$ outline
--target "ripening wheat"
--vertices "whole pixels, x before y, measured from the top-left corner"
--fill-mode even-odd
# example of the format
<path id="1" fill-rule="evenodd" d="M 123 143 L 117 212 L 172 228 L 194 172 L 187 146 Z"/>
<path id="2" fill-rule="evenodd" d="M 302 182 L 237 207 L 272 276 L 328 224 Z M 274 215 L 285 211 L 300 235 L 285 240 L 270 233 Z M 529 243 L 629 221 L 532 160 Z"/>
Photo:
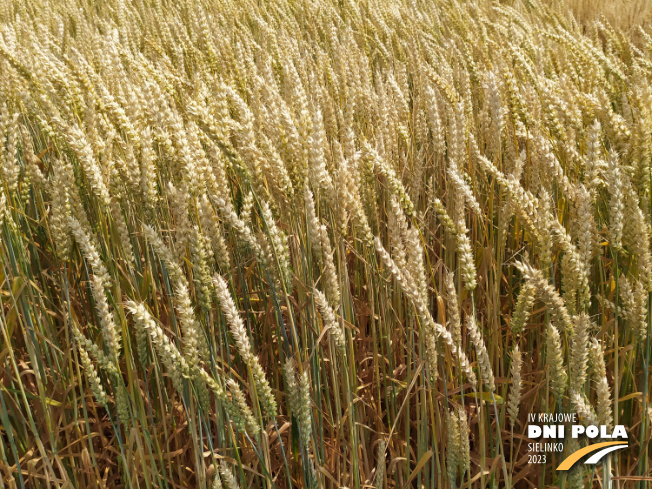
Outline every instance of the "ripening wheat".
<path id="1" fill-rule="evenodd" d="M 333 0 L 155 0 L 90 2 L 82 0 L 0 0 L 0 488 L 318 488 L 623 487 L 651 480 L 650 386 L 652 262 L 652 36 L 646 26 L 587 19 L 580 25 L 563 1 Z M 532 413 L 576 413 L 579 422 L 627 426 L 630 447 L 592 470 L 554 471 L 564 453 L 549 453 L 545 465 L 528 464 L 527 424 Z"/>

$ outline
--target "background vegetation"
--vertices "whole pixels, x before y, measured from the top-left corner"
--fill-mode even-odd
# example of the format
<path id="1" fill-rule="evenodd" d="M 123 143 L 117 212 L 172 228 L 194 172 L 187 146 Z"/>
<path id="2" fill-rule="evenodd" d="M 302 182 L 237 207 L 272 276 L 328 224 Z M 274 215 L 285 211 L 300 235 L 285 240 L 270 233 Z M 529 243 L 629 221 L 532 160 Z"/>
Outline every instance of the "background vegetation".
<path id="1" fill-rule="evenodd" d="M 602 0 L 595 1 L 587 0 L 571 0 L 564 3 L 570 8 L 577 20 L 584 24 L 587 24 L 595 20 L 599 20 L 603 17 L 608 20 L 611 24 L 626 31 L 630 31 L 640 25 L 644 26 L 647 28 L 652 20 L 652 3 L 647 0 L 612 0 L 614 1 Z M 564 9 L 564 4 L 560 4 L 559 8 Z"/>
<path id="2" fill-rule="evenodd" d="M 0 405 L 0 487 L 268 488 L 547 487 L 646 487 L 650 480 L 650 347 L 652 176 L 652 39 L 643 27 L 597 15 L 575 22 L 571 5 L 527 0 L 501 3 L 439 0 L 166 1 L 21 0 L 0 2 Z M 554 468 L 576 443 L 538 465 L 527 461 L 527 414 L 576 412 L 581 423 L 622 424 L 628 428 L 629 446 L 600 465 L 559 473 Z"/>

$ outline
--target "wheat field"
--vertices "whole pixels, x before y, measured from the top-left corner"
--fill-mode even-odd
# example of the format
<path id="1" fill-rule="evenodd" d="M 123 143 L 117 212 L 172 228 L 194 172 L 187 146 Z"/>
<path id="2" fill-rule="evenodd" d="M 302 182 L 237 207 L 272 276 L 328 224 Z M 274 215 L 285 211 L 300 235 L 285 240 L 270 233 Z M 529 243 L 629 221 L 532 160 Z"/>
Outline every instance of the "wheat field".
<path id="1" fill-rule="evenodd" d="M 0 0 L 0 488 L 276 489 L 539 488 L 647 488 L 652 480 L 650 381 L 652 278 L 652 31 L 635 21 L 617 22 L 607 16 L 573 17 L 573 2 L 424 0 L 107 0 Z M 567 472 L 554 470 L 563 458 L 592 440 L 565 440 L 563 452 L 548 452 L 544 463 L 533 463 L 527 445 L 530 414 L 573 414 L 581 425 L 626 426 L 629 446 L 596 465 L 577 465 Z"/>
<path id="2" fill-rule="evenodd" d="M 640 26 L 649 28 L 652 23 L 652 1 L 648 0 L 548 0 L 548 1 L 562 3 L 557 7 L 562 9 L 567 6 L 578 21 L 583 24 L 588 25 L 591 21 L 604 19 L 613 25 L 626 31 L 630 31 Z"/>

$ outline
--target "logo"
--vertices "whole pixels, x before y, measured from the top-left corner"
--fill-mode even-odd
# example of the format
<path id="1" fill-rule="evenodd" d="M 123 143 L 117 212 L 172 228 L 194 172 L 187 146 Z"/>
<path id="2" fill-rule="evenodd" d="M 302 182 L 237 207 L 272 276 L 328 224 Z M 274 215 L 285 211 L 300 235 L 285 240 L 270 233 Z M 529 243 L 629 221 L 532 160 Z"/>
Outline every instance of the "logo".
<path id="1" fill-rule="evenodd" d="M 573 467 L 575 463 L 588 456 L 584 464 L 596 464 L 612 452 L 628 447 L 627 433 L 624 425 L 617 425 L 612 429 L 605 425 L 587 425 L 577 424 L 577 419 L 575 413 L 537 414 L 529 413 L 528 418 L 529 424 L 527 428 L 527 437 L 536 441 L 528 444 L 529 458 L 529 463 L 546 463 L 546 452 L 555 452 L 560 453 L 564 451 L 564 441 L 568 431 L 571 439 L 576 440 L 581 437 L 592 440 L 597 438 L 600 442 L 591 444 L 585 447 L 576 450 L 565 458 L 557 467 L 556 471 L 566 471 Z M 543 425 L 531 424 L 539 422 Z M 611 439 L 615 441 L 603 441 Z"/>
<path id="2" fill-rule="evenodd" d="M 627 442 L 603 442 L 601 443 L 593 444 L 576 451 L 570 455 L 557 467 L 556 471 L 563 471 L 568 470 L 578 461 L 585 456 L 592 453 L 597 452 L 584 462 L 586 464 L 597 464 L 604 456 L 613 451 L 628 447 Z"/>

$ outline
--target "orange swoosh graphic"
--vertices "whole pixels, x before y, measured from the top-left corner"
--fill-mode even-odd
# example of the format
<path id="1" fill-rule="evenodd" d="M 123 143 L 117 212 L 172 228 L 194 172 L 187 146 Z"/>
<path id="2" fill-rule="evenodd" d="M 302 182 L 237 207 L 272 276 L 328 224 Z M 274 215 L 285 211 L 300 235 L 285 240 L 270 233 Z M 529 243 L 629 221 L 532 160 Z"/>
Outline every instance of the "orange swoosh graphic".
<path id="1" fill-rule="evenodd" d="M 623 447 L 627 446 L 627 442 L 621 441 L 614 441 L 612 442 L 604 442 L 590 445 L 579 450 L 575 452 L 570 455 L 557 467 L 556 471 L 561 471 L 570 469 L 577 461 L 586 455 L 606 447 L 617 445 L 623 445 Z"/>

